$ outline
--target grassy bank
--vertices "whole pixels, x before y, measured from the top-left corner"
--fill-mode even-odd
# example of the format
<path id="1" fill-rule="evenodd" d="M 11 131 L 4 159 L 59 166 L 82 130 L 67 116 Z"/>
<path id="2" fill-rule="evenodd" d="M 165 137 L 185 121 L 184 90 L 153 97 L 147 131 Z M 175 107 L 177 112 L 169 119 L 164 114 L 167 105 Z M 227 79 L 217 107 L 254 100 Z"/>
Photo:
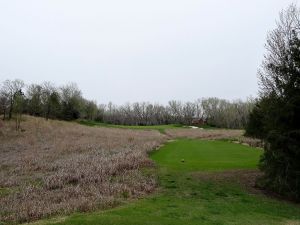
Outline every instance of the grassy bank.
<path id="1" fill-rule="evenodd" d="M 93 121 L 85 120 L 81 120 L 80 119 L 79 124 L 90 126 L 106 127 L 111 128 L 131 129 L 146 130 L 156 130 L 160 132 L 161 133 L 165 133 L 165 129 L 183 128 L 183 125 L 177 124 L 159 125 L 150 125 L 146 126 L 138 125 L 119 125 L 104 123 Z"/>

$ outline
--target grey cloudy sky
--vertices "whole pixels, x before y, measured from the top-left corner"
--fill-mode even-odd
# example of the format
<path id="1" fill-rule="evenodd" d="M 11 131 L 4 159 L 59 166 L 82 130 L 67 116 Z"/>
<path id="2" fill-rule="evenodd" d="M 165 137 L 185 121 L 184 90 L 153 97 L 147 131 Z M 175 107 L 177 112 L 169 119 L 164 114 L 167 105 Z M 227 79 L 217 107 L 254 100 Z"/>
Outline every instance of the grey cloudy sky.
<path id="1" fill-rule="evenodd" d="M 71 81 L 76 82 L 86 98 L 95 100 L 99 103 L 113 102 L 119 104 L 136 101 L 166 102 L 172 99 L 185 100 L 194 100 L 200 97 L 214 96 L 228 99 L 245 98 L 250 95 L 255 96 L 258 90 L 256 72 L 263 57 L 266 35 L 269 30 L 273 29 L 280 10 L 297 1 L 283 0 L 155 0 L 148 1 L 138 0 L 112 0 L 106 1 L 94 0 L 0 0 L 0 80 L 20 78 L 27 83 L 38 83 L 44 81 L 51 81 L 58 85 L 64 84 Z"/>

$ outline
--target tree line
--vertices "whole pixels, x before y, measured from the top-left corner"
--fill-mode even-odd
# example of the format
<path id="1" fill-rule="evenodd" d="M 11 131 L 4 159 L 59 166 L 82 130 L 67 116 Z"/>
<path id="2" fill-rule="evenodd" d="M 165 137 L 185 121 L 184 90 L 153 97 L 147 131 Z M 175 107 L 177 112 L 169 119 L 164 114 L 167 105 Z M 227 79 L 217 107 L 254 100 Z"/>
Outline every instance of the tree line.
<path id="1" fill-rule="evenodd" d="M 296 5 L 292 5 L 280 13 L 280 17 L 277 23 L 277 28 L 269 33 L 266 46 L 267 52 L 259 72 L 260 88 L 260 96 L 250 116 L 249 122 L 246 128 L 246 134 L 253 137 L 263 139 L 265 143 L 264 152 L 260 162 L 260 168 L 264 172 L 264 176 L 258 180 L 258 185 L 262 187 L 278 193 L 296 201 L 300 201 L 300 10 Z"/>
<path id="2" fill-rule="evenodd" d="M 232 102 L 227 100 L 216 98 L 202 98 L 204 99 L 199 99 L 193 102 L 169 101 L 166 106 L 159 104 L 153 104 L 145 102 L 129 104 L 130 103 L 120 106 L 114 105 L 111 103 L 107 105 L 100 105 L 103 117 L 102 120 L 108 123 L 130 125 L 148 125 L 171 124 L 178 124 L 191 125 L 196 119 L 200 119 L 208 124 L 212 126 L 230 128 L 240 128 L 244 127 L 248 120 L 248 116 L 254 104 L 254 100 L 242 101 L 241 100 Z"/>
<path id="3" fill-rule="evenodd" d="M 208 124 L 212 126 L 228 128 L 242 128 L 247 124 L 248 116 L 252 109 L 255 101 L 250 98 L 245 101 L 240 100 L 232 101 L 216 98 L 204 98 L 191 102 L 169 101 L 167 105 L 145 102 L 128 103 L 123 105 L 116 105 L 112 103 L 98 105 L 95 101 L 88 100 L 83 97 L 81 91 L 75 83 L 71 83 L 58 87 L 50 82 L 45 82 L 41 84 L 33 84 L 27 85 L 21 80 L 7 80 L 3 82 L 0 88 L 0 111 L 4 120 L 14 117 L 19 118 L 22 113 L 42 117 L 49 119 L 74 120 L 79 119 L 94 120 L 106 123 L 128 125 L 147 125 L 178 124 L 191 125 L 195 119 L 200 119 Z"/>

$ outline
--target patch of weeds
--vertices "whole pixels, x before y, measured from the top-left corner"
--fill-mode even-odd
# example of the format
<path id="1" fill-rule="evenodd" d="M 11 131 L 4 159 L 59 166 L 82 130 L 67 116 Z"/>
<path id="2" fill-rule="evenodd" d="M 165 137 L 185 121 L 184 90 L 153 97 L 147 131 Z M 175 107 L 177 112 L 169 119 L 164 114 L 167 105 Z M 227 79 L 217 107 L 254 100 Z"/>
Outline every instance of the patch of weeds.
<path id="1" fill-rule="evenodd" d="M 8 195 L 12 192 L 12 189 L 8 188 L 0 188 L 0 197 L 2 197 Z"/>
<path id="2" fill-rule="evenodd" d="M 159 128 L 160 129 L 156 129 L 162 134 L 166 134 L 166 133 L 165 129 Z"/>
<path id="3" fill-rule="evenodd" d="M 236 138 L 222 138 L 217 140 L 220 140 L 218 141 L 231 142 L 238 141 L 238 139 Z"/>
<path id="4" fill-rule="evenodd" d="M 169 183 L 175 183 L 177 181 L 173 180 L 168 180 Z"/>
<path id="5" fill-rule="evenodd" d="M 127 191 L 123 191 L 121 194 L 121 196 L 125 199 L 129 198 L 130 196 L 130 195 L 129 191 L 125 190 Z"/>
<path id="6" fill-rule="evenodd" d="M 209 212 L 214 215 L 222 214 L 221 213 L 221 211 L 213 206 L 214 205 L 208 205 L 207 207 Z"/>
<path id="7" fill-rule="evenodd" d="M 0 169 L 1 171 L 8 170 L 9 170 L 10 166 L 5 164 L 1 165 L 0 164 Z"/>
<path id="8" fill-rule="evenodd" d="M 167 207 L 172 208 L 178 208 L 178 206 L 173 204 L 169 204 L 168 206 L 167 204 Z"/>
<path id="9" fill-rule="evenodd" d="M 166 188 L 171 189 L 176 189 L 178 187 L 175 185 L 169 185 L 167 186 L 166 187 Z"/>
<path id="10" fill-rule="evenodd" d="M 28 182 L 29 184 L 35 187 L 42 187 L 43 186 L 43 182 L 42 178 L 36 178 L 38 179 L 30 180 Z"/>
<path id="11" fill-rule="evenodd" d="M 228 194 L 223 191 L 219 191 L 215 193 L 216 196 L 223 197 L 228 197 Z"/>

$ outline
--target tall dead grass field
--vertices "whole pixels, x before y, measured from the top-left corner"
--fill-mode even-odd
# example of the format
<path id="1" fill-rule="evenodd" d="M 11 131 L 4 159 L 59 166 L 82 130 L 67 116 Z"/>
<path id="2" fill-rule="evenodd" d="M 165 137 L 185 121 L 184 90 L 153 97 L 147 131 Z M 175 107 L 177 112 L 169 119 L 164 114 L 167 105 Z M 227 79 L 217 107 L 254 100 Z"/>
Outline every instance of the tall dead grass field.
<path id="1" fill-rule="evenodd" d="M 25 121 L 21 124 L 23 132 L 15 132 L 14 121 L 8 122 L 1 122 L 0 145 L 0 221 L 15 223 L 26 222 L 53 215 L 70 213 L 76 211 L 89 211 L 97 208 L 113 206 L 125 198 L 134 198 L 142 196 L 153 191 L 156 185 L 155 177 L 141 173 L 141 168 L 152 166 L 152 162 L 148 157 L 147 153 L 161 145 L 165 141 L 165 137 L 156 131 L 129 130 L 108 128 L 92 128 L 74 123 L 48 120 L 26 116 Z"/>

